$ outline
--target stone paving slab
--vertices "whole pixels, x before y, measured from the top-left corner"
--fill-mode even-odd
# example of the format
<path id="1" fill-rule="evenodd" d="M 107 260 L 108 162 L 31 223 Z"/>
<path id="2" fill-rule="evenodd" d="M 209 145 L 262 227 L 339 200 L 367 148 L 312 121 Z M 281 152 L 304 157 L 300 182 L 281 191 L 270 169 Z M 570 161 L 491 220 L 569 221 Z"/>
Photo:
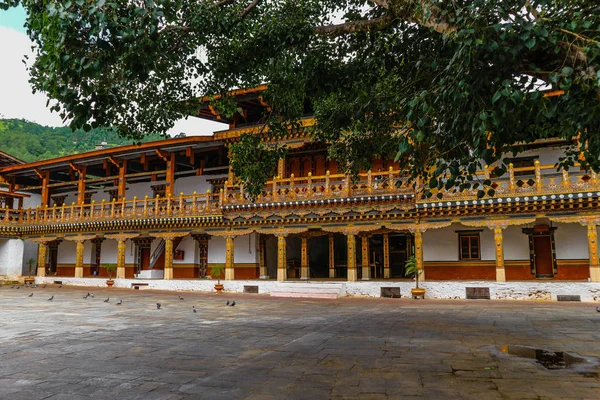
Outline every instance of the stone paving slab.
<path id="1" fill-rule="evenodd" d="M 342 399 L 600 399 L 600 370 L 596 367 L 583 371 L 549 371 L 529 360 L 505 356 L 492 350 L 504 345 L 522 345 L 576 353 L 588 357 L 600 357 L 600 315 L 592 305 L 577 303 L 493 301 L 471 301 L 343 298 L 335 300 L 276 298 L 253 294 L 218 295 L 204 293 L 92 288 L 49 285 L 43 289 L 0 287 L 0 399 L 30 400 L 39 399 Z M 225 301 L 236 299 L 236 307 L 225 307 Z M 82 299 L 88 291 L 94 292 L 94 298 Z"/>

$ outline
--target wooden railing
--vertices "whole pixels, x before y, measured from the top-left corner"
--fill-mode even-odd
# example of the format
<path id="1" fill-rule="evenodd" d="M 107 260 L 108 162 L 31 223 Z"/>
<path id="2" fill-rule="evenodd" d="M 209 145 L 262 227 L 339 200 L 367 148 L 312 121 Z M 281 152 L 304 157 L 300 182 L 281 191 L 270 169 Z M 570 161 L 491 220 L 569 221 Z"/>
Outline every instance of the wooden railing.
<path id="1" fill-rule="evenodd" d="M 129 219 L 198 216 L 222 216 L 222 207 L 230 205 L 273 203 L 394 195 L 413 195 L 418 203 L 477 199 L 477 192 L 479 188 L 460 192 L 451 190 L 443 191 L 442 201 L 435 196 L 429 199 L 420 199 L 420 187 L 414 188 L 406 175 L 397 170 L 390 169 L 384 172 L 369 172 L 360 174 L 357 180 L 353 180 L 348 175 L 327 173 L 321 176 L 275 178 L 268 182 L 262 194 L 254 202 L 245 194 L 243 185 L 226 185 L 220 193 L 211 193 L 173 196 L 114 201 L 78 205 L 74 204 L 68 205 L 17 210 L 8 208 L 0 211 L 0 225 L 36 225 Z M 534 167 L 513 168 L 510 164 L 507 176 L 498 178 L 492 176 L 489 167 L 476 174 L 481 183 L 488 178 L 492 182 L 491 186 L 495 191 L 495 197 L 508 197 L 546 195 L 600 191 L 600 184 L 597 174 L 578 171 L 578 166 L 571 170 L 557 172 L 554 166 L 541 166 L 537 161 Z"/>
<path id="2" fill-rule="evenodd" d="M 182 194 L 174 196 L 138 199 L 135 197 L 131 200 L 124 199 L 117 201 L 105 202 L 77 205 L 76 204 L 48 207 L 38 207 L 31 209 L 14 210 L 7 208 L 0 216 L 3 223 L 8 224 L 23 224 L 32 225 L 114 220 L 170 217 L 205 216 L 221 215 L 221 195 L 208 193 L 204 194 L 194 194 L 186 196 Z"/>
<path id="3" fill-rule="evenodd" d="M 491 186 L 485 188 L 480 185 L 477 189 L 463 191 L 443 190 L 442 200 L 436 197 L 437 191 L 432 191 L 433 195 L 431 199 L 421 199 L 418 195 L 418 203 L 424 203 L 451 200 L 472 200 L 477 199 L 477 192 L 482 189 L 486 191 L 491 188 L 495 191 L 494 197 L 552 195 L 557 195 L 569 193 L 592 192 L 600 190 L 599 180 L 596 173 L 581 171 L 577 164 L 569 171 L 564 170 L 558 171 L 554 165 L 542 165 L 536 160 L 534 167 L 525 167 L 515 168 L 510 164 L 506 175 L 496 179 L 490 174 L 491 167 L 477 173 L 477 178 L 481 183 L 490 178 Z M 486 194 L 485 198 L 490 198 Z"/>
<path id="4" fill-rule="evenodd" d="M 346 198 L 351 197 L 406 194 L 414 194 L 414 190 L 406 175 L 390 167 L 389 171 L 379 172 L 369 172 L 360 174 L 358 180 L 354 180 L 348 175 L 327 173 L 321 176 L 313 176 L 309 173 L 307 177 L 296 177 L 292 174 L 289 178 L 275 178 L 267 183 L 261 195 L 254 201 L 247 196 L 242 185 L 225 185 L 223 197 L 223 203 L 229 205 L 297 201 Z"/>

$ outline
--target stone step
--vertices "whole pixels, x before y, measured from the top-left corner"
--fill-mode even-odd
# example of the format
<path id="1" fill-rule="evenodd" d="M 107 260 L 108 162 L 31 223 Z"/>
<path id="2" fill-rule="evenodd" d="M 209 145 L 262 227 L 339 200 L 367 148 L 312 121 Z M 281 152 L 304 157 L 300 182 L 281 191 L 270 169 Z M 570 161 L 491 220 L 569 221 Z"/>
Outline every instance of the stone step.
<path id="1" fill-rule="evenodd" d="M 328 284 L 329 283 L 293 282 L 282 282 L 271 289 L 271 296 L 278 297 L 312 298 L 325 299 L 334 299 L 339 297 L 344 287 L 344 285 L 340 283 Z"/>
<path id="2" fill-rule="evenodd" d="M 298 298 L 304 298 L 325 299 L 336 299 L 339 297 L 339 293 L 310 293 L 288 292 L 271 292 L 271 296 L 274 297 Z"/>

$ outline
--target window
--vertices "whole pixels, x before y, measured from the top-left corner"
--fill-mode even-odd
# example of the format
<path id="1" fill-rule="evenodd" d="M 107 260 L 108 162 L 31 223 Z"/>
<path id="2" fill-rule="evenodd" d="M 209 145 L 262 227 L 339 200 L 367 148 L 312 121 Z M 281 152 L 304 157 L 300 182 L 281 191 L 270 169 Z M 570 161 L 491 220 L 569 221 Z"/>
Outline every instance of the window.
<path id="1" fill-rule="evenodd" d="M 480 238 L 478 232 L 472 232 L 468 233 L 459 233 L 459 260 L 481 260 L 480 251 Z"/>

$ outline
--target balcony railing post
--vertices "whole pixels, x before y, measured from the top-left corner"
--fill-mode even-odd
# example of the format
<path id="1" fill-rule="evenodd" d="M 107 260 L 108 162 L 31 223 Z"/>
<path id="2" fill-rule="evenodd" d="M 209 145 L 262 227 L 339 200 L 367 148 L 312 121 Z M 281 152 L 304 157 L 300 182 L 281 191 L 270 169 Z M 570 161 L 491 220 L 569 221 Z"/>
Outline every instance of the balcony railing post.
<path id="1" fill-rule="evenodd" d="M 222 189 L 220 189 L 219 196 L 219 207 L 222 207 L 223 205 L 224 190 Z"/>
<path id="2" fill-rule="evenodd" d="M 121 211 L 121 218 L 125 218 L 126 199 L 125 197 L 122 198 Z"/>
<path id="3" fill-rule="evenodd" d="M 9 207 L 7 204 L 5 207 L 5 223 L 8 223 L 10 218 Z"/>
<path id="4" fill-rule="evenodd" d="M 161 195 L 157 194 L 154 200 L 154 215 L 157 216 L 159 215 L 159 208 L 160 196 Z"/>
<path id="5" fill-rule="evenodd" d="M 484 178 L 485 180 L 489 180 L 490 178 L 490 172 L 489 167 L 490 166 L 486 165 L 484 167 Z"/>
<path id="6" fill-rule="evenodd" d="M 79 208 L 80 209 L 79 218 L 82 219 L 84 218 L 84 205 L 85 207 L 84 203 L 82 203 Z"/>
<path id="7" fill-rule="evenodd" d="M 542 182 L 541 173 L 540 162 L 539 160 L 535 160 L 534 165 L 535 171 L 536 191 L 539 193 L 543 192 L 542 191 Z"/>
<path id="8" fill-rule="evenodd" d="M 330 171 L 328 170 L 326 171 L 325 182 L 325 193 L 327 196 L 330 195 Z"/>
<path id="9" fill-rule="evenodd" d="M 343 192 L 345 197 L 349 197 L 351 194 L 351 179 L 349 174 L 346 174 L 344 180 L 344 190 Z"/>
<path id="10" fill-rule="evenodd" d="M 65 208 L 65 204 L 63 203 L 61 207 L 61 221 L 64 221 Z"/>
<path id="11" fill-rule="evenodd" d="M 290 195 L 292 199 L 295 198 L 296 194 L 295 189 L 294 174 L 291 174 L 289 180 L 289 197 Z"/>
<path id="12" fill-rule="evenodd" d="M 244 184 L 242 183 L 240 183 L 239 188 L 240 188 L 239 201 L 242 202 L 244 201 L 245 197 L 244 188 Z"/>
<path id="13" fill-rule="evenodd" d="M 313 194 L 312 183 L 312 173 L 310 172 L 308 173 L 307 188 L 307 197 L 311 198 Z"/>
<path id="14" fill-rule="evenodd" d="M 563 168 L 562 173 L 562 182 L 564 189 L 566 189 L 570 188 L 570 180 L 569 175 L 567 170 Z"/>
<path id="15" fill-rule="evenodd" d="M 167 215 L 171 215 L 172 210 L 171 209 L 171 201 L 172 197 L 170 193 L 168 194 L 167 195 Z"/>
<path id="16" fill-rule="evenodd" d="M 137 208 L 136 210 L 137 204 L 137 196 L 134 196 L 132 202 L 132 214 L 133 216 L 137 216 Z"/>
<path id="17" fill-rule="evenodd" d="M 369 170 L 367 173 L 367 192 L 370 194 L 372 194 L 373 190 L 373 185 L 372 180 L 373 182 L 372 175 L 372 170 Z"/>
<path id="18" fill-rule="evenodd" d="M 27 223 L 30 223 L 31 221 L 31 207 L 28 207 L 26 214 L 26 219 Z"/>
<path id="19" fill-rule="evenodd" d="M 35 216 L 34 221 L 37 223 L 39 223 L 40 207 L 41 206 L 36 206 Z"/>
<path id="20" fill-rule="evenodd" d="M 52 220 L 55 221 L 56 221 L 56 204 L 54 204 L 52 210 Z"/>
<path id="21" fill-rule="evenodd" d="M 592 171 L 591 174 L 593 187 L 596 188 L 598 187 L 598 178 L 596 172 Z"/>
<path id="22" fill-rule="evenodd" d="M 191 210 L 194 215 L 197 211 L 197 193 L 195 190 L 192 195 L 192 205 Z"/>
<path id="23" fill-rule="evenodd" d="M 111 204 L 110 218 L 113 219 L 114 219 L 115 215 L 115 205 L 116 199 L 113 197 Z"/>
<path id="24" fill-rule="evenodd" d="M 180 192 L 179 205 L 179 215 L 183 215 L 184 209 L 184 193 L 182 192 Z"/>
<path id="25" fill-rule="evenodd" d="M 105 203 L 106 203 L 105 199 L 102 199 L 101 204 L 101 209 L 100 216 L 103 220 L 105 217 Z"/>
<path id="26" fill-rule="evenodd" d="M 206 192 L 206 200 L 205 209 L 207 210 L 211 209 L 210 208 L 211 192 L 209 188 Z"/>
<path id="27" fill-rule="evenodd" d="M 46 204 L 44 207 L 44 221 L 47 221 L 48 217 L 48 207 Z M 74 203 L 73 204 L 74 206 Z"/>
<path id="28" fill-rule="evenodd" d="M 516 189 L 514 173 L 514 167 L 512 163 L 510 163 L 509 166 L 509 189 L 511 193 L 514 193 Z"/>
<path id="29" fill-rule="evenodd" d="M 143 211 L 143 215 L 144 217 L 148 215 L 148 195 L 145 195 L 144 200 Z"/>
<path id="30" fill-rule="evenodd" d="M 222 205 L 227 204 L 228 201 L 227 196 L 228 185 L 228 181 L 225 181 L 224 183 L 223 190 L 223 194 Z"/>
<path id="31" fill-rule="evenodd" d="M 272 199 L 275 201 L 277 201 L 279 197 L 278 195 L 277 186 L 277 179 L 280 177 L 278 176 L 277 176 L 273 178 L 272 185 Z"/>

